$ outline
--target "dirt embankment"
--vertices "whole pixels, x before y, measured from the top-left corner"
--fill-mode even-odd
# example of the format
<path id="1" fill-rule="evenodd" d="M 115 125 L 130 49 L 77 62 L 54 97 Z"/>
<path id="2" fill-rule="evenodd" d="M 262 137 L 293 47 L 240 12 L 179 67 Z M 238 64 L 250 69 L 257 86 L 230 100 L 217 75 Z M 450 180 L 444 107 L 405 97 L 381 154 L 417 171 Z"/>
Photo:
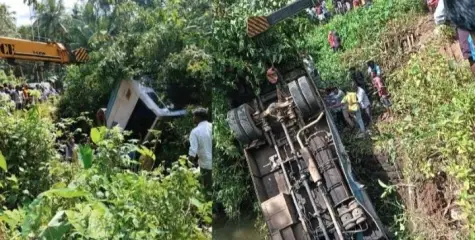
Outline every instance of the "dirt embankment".
<path id="1" fill-rule="evenodd" d="M 368 177 L 366 182 L 374 182 L 375 177 L 396 187 L 397 191 L 396 197 L 398 202 L 403 202 L 405 206 L 402 214 L 407 216 L 409 232 L 418 232 L 417 236 L 427 239 L 463 239 L 462 232 L 464 220 L 455 202 L 457 190 L 452 188 L 451 179 L 448 179 L 445 173 L 441 172 L 432 178 L 422 181 L 403 177 L 404 168 L 408 168 L 412 166 L 405 166 L 397 157 L 390 157 L 388 153 L 375 153 L 370 156 L 358 156 L 364 165 L 357 169 L 363 171 Z M 409 20 L 403 20 L 389 23 L 387 27 L 388 31 L 383 34 L 381 43 L 374 44 L 376 49 L 372 50 L 371 56 L 377 56 L 376 59 L 388 75 L 404 66 L 412 54 L 416 54 L 425 48 L 431 46 L 437 41 L 443 38 L 445 43 L 441 45 L 439 52 L 449 60 L 464 61 L 456 38 L 448 38 L 447 29 L 437 29 L 431 15 Z M 399 214 L 397 210 L 389 213 L 385 207 L 386 199 L 379 202 L 383 209 L 378 211 L 380 215 Z M 375 201 L 379 201 L 380 192 L 374 190 L 373 197 Z M 392 223 L 394 216 L 389 216 L 387 220 Z M 351 58 L 357 62 L 364 60 Z M 363 54 L 361 58 L 369 58 Z M 353 53 L 348 53 L 348 58 Z M 384 222 L 386 217 L 382 216 Z"/>
<path id="2" fill-rule="evenodd" d="M 417 203 L 416 207 L 420 209 L 423 213 L 429 216 L 438 215 L 442 215 L 443 209 L 447 206 L 447 202 L 444 195 L 446 178 L 444 173 L 442 173 L 437 176 L 425 182 L 419 190 L 418 195 Z"/>

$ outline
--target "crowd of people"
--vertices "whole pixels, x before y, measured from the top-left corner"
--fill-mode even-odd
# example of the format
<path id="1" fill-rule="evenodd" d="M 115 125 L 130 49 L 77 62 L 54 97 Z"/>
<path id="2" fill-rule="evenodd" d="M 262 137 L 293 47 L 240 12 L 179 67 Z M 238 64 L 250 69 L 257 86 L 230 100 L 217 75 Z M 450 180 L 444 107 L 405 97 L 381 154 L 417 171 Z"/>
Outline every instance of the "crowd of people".
<path id="1" fill-rule="evenodd" d="M 373 123 L 372 110 L 372 105 L 371 101 L 373 95 L 377 95 L 378 98 L 385 110 L 381 117 L 382 120 L 388 119 L 393 115 L 391 109 L 392 103 L 390 99 L 391 96 L 383 80 L 383 74 L 380 66 L 372 60 L 367 62 L 367 72 L 366 77 L 364 73 L 358 70 L 354 67 L 349 68 L 349 74 L 351 81 L 351 88 L 343 88 L 332 86 L 325 89 L 319 89 L 320 92 L 325 95 L 325 104 L 330 109 L 339 128 L 342 129 L 346 127 L 352 128 L 357 127 L 359 132 L 358 137 L 369 135 L 368 127 Z M 316 81 L 321 81 L 319 74 L 315 66 L 314 60 L 306 51 L 302 51 L 300 54 L 307 72 Z"/>
<path id="2" fill-rule="evenodd" d="M 371 0 L 333 0 L 332 5 L 333 3 L 334 13 L 337 14 L 344 14 L 356 8 L 364 6 L 371 6 Z M 306 10 L 308 15 L 311 19 L 317 20 L 321 22 L 324 22 L 330 19 L 332 15 L 328 9 L 325 0 L 317 2 L 315 6 Z"/>
<path id="3" fill-rule="evenodd" d="M 348 70 L 352 81 L 350 88 L 328 87 L 324 92 L 326 93 L 325 102 L 328 108 L 330 108 L 335 118 L 337 125 L 341 127 L 347 127 L 352 128 L 357 127 L 359 131 L 358 138 L 369 134 L 368 127 L 373 123 L 371 98 L 370 89 L 374 89 L 374 93 L 378 95 L 380 101 L 385 110 L 382 116 L 383 120 L 392 116 L 390 95 L 382 79 L 382 73 L 380 67 L 373 61 L 368 61 L 367 64 L 368 68 L 367 77 L 360 71 L 353 67 Z M 372 81 L 366 81 L 368 77 Z"/>
<path id="4" fill-rule="evenodd" d="M 330 87 L 321 92 L 326 93 L 325 101 L 327 106 L 331 109 L 339 126 L 348 127 L 352 128 L 357 127 L 359 131 L 358 136 L 363 136 L 369 134 L 368 128 L 373 122 L 371 105 L 371 96 L 370 91 L 376 93 L 382 105 L 386 110 L 382 117 L 382 120 L 392 116 L 390 95 L 384 83 L 381 68 L 373 61 L 367 61 L 368 71 L 366 76 L 360 71 L 353 67 L 349 69 L 349 72 L 352 83 L 350 88 L 346 88 Z M 427 4 L 430 10 L 434 12 L 435 21 L 437 25 L 455 25 L 457 30 L 457 34 L 463 56 L 470 65 L 472 71 L 475 75 L 475 45 L 474 43 L 475 31 L 475 1 L 465 0 L 427 0 Z M 368 2 L 358 0 L 352 1 L 338 0 L 333 0 L 336 12 L 345 12 L 353 8 L 368 4 Z M 336 31 L 330 31 L 328 34 L 328 42 L 332 50 L 335 52 L 342 49 L 340 37 Z M 315 13 L 322 15 L 318 18 L 323 20 L 323 16 L 329 16 L 328 10 L 325 7 L 325 0 L 316 6 Z M 305 65 L 308 65 L 309 59 Z"/>
<path id="5" fill-rule="evenodd" d="M 4 83 L 3 85 L 0 85 L 0 103 L 3 107 L 7 106 L 11 110 L 18 110 L 27 109 L 36 104 L 47 101 L 49 98 L 58 94 L 56 90 L 51 86 L 47 86 L 39 84 L 35 85 L 31 87 L 27 84 L 20 85 L 16 85 Z"/>

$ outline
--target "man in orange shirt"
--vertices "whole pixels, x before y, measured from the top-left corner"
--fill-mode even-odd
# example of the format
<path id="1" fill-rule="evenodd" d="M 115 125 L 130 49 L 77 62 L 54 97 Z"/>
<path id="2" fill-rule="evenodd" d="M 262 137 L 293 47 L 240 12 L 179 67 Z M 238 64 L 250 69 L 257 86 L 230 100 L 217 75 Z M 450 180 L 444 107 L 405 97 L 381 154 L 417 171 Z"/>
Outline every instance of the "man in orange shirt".
<path id="1" fill-rule="evenodd" d="M 23 98 L 25 102 L 25 106 L 30 103 L 30 97 L 28 87 L 29 86 L 25 83 L 23 86 L 23 90 L 22 88 L 23 94 Z"/>

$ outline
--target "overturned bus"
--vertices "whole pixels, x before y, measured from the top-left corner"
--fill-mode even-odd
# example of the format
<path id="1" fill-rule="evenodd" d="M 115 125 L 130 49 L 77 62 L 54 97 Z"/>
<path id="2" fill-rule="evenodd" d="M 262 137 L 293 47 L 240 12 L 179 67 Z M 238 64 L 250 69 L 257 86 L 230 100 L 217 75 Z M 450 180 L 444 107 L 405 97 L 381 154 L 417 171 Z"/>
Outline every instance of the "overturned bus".
<path id="1" fill-rule="evenodd" d="M 185 110 L 171 110 L 173 107 L 163 103 L 153 89 L 145 86 L 136 80 L 122 80 L 115 88 L 112 93 L 106 108 L 100 109 L 97 114 L 97 118 L 101 125 L 104 125 L 109 128 L 116 126 L 131 132 L 130 138 L 139 140 L 141 142 L 148 140 L 150 137 L 149 129 L 155 129 L 160 119 L 183 116 L 188 112 Z"/>
<path id="2" fill-rule="evenodd" d="M 377 214 L 364 186 L 357 182 L 349 158 L 329 110 L 324 104 L 315 84 L 314 79 L 302 65 L 283 64 L 277 67 L 280 77 L 277 86 L 266 82 L 261 88 L 260 94 L 253 97 L 246 96 L 236 97 L 233 102 L 234 108 L 227 113 L 228 124 L 237 140 L 241 143 L 255 191 L 267 226 L 270 240 L 351 239 L 372 240 L 388 239 L 387 233 Z"/>

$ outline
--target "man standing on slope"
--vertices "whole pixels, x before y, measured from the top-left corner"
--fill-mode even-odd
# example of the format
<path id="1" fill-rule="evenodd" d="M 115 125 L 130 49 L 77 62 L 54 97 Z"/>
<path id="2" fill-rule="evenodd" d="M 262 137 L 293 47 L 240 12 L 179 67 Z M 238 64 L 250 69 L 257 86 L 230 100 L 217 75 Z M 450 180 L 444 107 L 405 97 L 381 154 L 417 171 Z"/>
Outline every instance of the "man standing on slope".
<path id="1" fill-rule="evenodd" d="M 193 117 L 193 121 L 196 126 L 191 132 L 189 138 L 190 146 L 188 155 L 191 162 L 198 162 L 202 179 L 202 183 L 203 187 L 206 192 L 205 194 L 209 196 L 212 191 L 212 124 L 207 121 L 207 110 L 203 108 L 198 108 L 192 111 Z"/>
<path id="2" fill-rule="evenodd" d="M 363 116 L 367 116 L 362 118 L 364 121 L 366 117 L 367 123 L 366 125 L 369 126 L 372 124 L 372 119 L 371 104 L 367 95 L 364 89 L 359 86 L 355 83 L 353 81 L 353 88 L 356 89 L 357 99 L 360 105 L 360 109 L 362 113 Z"/>
<path id="3" fill-rule="evenodd" d="M 439 0 L 437 7 L 435 11 L 434 16 L 435 22 L 439 25 L 444 23 L 447 21 L 451 22 L 455 24 L 457 28 L 457 33 L 461 50 L 464 58 L 468 60 L 471 67 L 472 73 L 475 73 L 475 47 L 473 42 L 475 30 L 475 1 L 469 0 Z"/>
<path id="4" fill-rule="evenodd" d="M 349 114 L 356 122 L 359 128 L 359 132 L 357 136 L 358 138 L 363 137 L 366 133 L 366 131 L 362 117 L 361 112 L 360 104 L 359 103 L 357 93 L 358 87 L 355 83 L 352 88 L 349 90 L 339 104 L 338 102 L 334 107 L 346 106 L 347 110 Z"/>
<path id="5" fill-rule="evenodd" d="M 329 31 L 328 36 L 328 41 L 330 46 L 334 52 L 335 52 L 341 49 L 341 44 L 339 36 L 337 32 L 335 31 Z"/>
<path id="6" fill-rule="evenodd" d="M 313 59 L 308 53 L 305 49 L 304 51 L 302 51 L 300 55 L 303 60 L 303 63 L 305 67 L 307 72 L 314 80 L 314 81 L 318 79 L 319 78 L 318 74 L 318 70 L 315 68 L 315 64 Z"/>
<path id="7" fill-rule="evenodd" d="M 349 71 L 350 77 L 352 81 L 352 82 L 356 83 L 359 87 L 363 88 L 364 91 L 367 92 L 367 85 L 365 79 L 365 78 L 362 72 L 358 70 L 354 67 L 350 67 Z"/>

